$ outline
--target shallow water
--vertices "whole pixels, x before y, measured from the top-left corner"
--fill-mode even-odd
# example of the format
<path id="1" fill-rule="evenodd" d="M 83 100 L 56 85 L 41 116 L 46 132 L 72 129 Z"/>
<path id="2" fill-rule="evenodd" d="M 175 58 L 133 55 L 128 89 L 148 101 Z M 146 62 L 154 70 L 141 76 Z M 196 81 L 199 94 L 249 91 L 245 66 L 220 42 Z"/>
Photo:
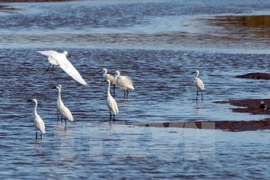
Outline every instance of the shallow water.
<path id="1" fill-rule="evenodd" d="M 1 99 L 0 132 L 1 177 L 6 178 L 23 178 L 32 179 L 40 176 L 46 178 L 88 178 L 92 179 L 105 178 L 119 179 L 154 178 L 170 179 L 189 178 L 199 179 L 236 178 L 269 178 L 270 174 L 268 170 L 269 160 L 268 150 L 269 146 L 269 130 L 236 132 L 226 132 L 215 129 L 215 122 L 224 120 L 239 121 L 262 120 L 269 116 L 232 113 L 230 105 L 213 103 L 217 101 L 232 99 L 265 98 L 269 96 L 266 80 L 251 80 L 234 78 L 237 75 L 252 72 L 269 72 L 267 45 L 267 35 L 256 39 L 257 32 L 266 31 L 268 27 L 255 27 L 258 31 L 228 21 L 224 22 L 224 17 L 268 14 L 269 3 L 264 1 L 223 1 L 218 3 L 197 1 L 94 1 L 89 1 L 54 3 L 14 3 L 8 5 L 17 9 L 13 12 L 0 12 L 0 54 L 1 76 L 0 95 Z M 94 74 L 106 66 L 111 73 L 118 69 L 123 74 L 133 78 L 135 89 L 128 99 L 124 99 L 121 91 L 117 88 L 115 98 L 118 103 L 120 113 L 114 122 L 109 122 L 109 113 L 106 106 L 106 87 L 101 74 Z M 48 65 L 47 59 L 34 51 L 49 49 L 61 51 L 66 50 L 73 56 L 70 60 L 90 85 L 84 88 L 57 67 L 52 78 L 43 74 Z M 67 107 L 72 111 L 75 121 L 66 123 L 57 120 L 56 107 L 57 91 L 51 88 L 59 83 L 63 86 L 62 98 Z M 47 131 L 42 140 L 35 140 L 35 132 L 33 128 L 33 105 L 25 102 L 29 98 L 37 98 L 39 102 L 38 112 L 45 122 Z M 196 91 L 193 85 L 194 76 L 190 73 L 197 68 L 205 85 L 204 100 L 195 101 Z M 200 129 L 180 127 L 165 127 L 167 122 L 193 122 L 200 120 L 211 127 Z M 151 123 L 160 123 L 160 127 L 151 125 Z M 237 32 L 230 36 L 231 29 Z"/>

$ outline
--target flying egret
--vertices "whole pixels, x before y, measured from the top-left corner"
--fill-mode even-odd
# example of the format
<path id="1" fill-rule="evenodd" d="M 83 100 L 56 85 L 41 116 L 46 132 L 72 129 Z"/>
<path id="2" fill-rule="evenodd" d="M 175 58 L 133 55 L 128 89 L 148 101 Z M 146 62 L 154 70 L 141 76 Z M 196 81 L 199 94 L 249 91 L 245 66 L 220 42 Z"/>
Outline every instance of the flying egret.
<path id="1" fill-rule="evenodd" d="M 61 115 L 61 119 L 62 117 L 65 119 L 65 123 L 67 118 L 70 121 L 74 121 L 73 117 L 70 111 L 64 104 L 62 101 L 61 96 L 61 85 L 58 85 L 56 86 L 52 89 L 56 89 L 57 87 L 58 91 L 57 107 L 58 113 L 59 111 Z"/>
<path id="2" fill-rule="evenodd" d="M 28 102 L 35 102 L 34 113 L 35 118 L 34 119 L 34 124 L 36 131 L 36 140 L 37 138 L 37 131 L 40 131 L 41 133 L 41 140 L 42 138 L 42 134 L 45 134 L 45 126 L 44 122 L 40 116 L 38 115 L 37 110 L 38 101 L 35 99 L 30 99 L 32 100 L 28 100 Z"/>
<path id="3" fill-rule="evenodd" d="M 109 109 L 110 115 L 110 120 L 112 117 L 112 112 L 114 116 L 114 120 L 115 119 L 115 115 L 117 115 L 119 113 L 118 106 L 114 98 L 111 96 L 110 91 L 110 80 L 107 79 L 108 84 L 107 91 L 107 105 Z"/>
<path id="4" fill-rule="evenodd" d="M 69 75 L 75 80 L 83 85 L 85 85 L 86 87 L 87 84 L 84 79 L 83 79 L 79 73 L 75 68 L 70 62 L 67 58 L 67 57 L 71 57 L 69 53 L 66 51 L 62 52 L 64 53 L 59 53 L 55 51 L 51 50 L 47 51 L 35 51 L 37 52 L 48 57 L 48 60 L 50 64 L 48 68 L 47 69 L 44 74 L 46 74 L 48 71 L 51 65 L 53 65 L 52 70 L 50 76 L 53 75 L 54 66 L 57 65 L 58 65 Z"/>
<path id="5" fill-rule="evenodd" d="M 198 77 L 199 75 L 199 71 L 197 70 L 192 73 L 196 73 L 196 75 L 194 83 L 197 89 L 197 94 L 196 99 L 197 101 L 199 90 L 201 93 L 201 98 L 203 101 L 203 95 L 202 91 L 204 90 L 204 85 L 202 80 Z"/>
<path id="6" fill-rule="evenodd" d="M 129 92 L 129 90 L 133 91 L 134 89 L 133 82 L 131 78 L 127 76 L 124 76 L 120 75 L 120 71 L 116 71 L 115 80 L 116 85 L 121 89 L 124 90 L 124 98 L 128 98 Z"/>
<path id="7" fill-rule="evenodd" d="M 110 84 L 113 85 L 114 93 L 115 91 L 115 80 L 113 75 L 106 73 L 108 72 L 107 68 L 103 68 L 103 69 L 97 72 L 97 73 L 102 72 L 103 72 L 103 76 L 105 80 L 110 80 Z"/>

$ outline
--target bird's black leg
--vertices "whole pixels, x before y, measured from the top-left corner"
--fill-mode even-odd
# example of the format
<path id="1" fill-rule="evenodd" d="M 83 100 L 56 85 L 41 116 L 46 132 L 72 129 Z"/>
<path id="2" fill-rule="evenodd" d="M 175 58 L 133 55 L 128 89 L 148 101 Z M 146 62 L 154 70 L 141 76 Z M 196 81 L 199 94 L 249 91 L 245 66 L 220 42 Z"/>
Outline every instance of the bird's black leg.
<path id="1" fill-rule="evenodd" d="M 203 92 L 201 90 L 201 99 L 203 102 Z"/>
<path id="2" fill-rule="evenodd" d="M 37 138 L 37 130 L 36 132 L 36 140 Z"/>
<path id="3" fill-rule="evenodd" d="M 51 72 L 50 77 L 53 75 L 54 67 L 54 66 L 53 64 Z"/>
<path id="4" fill-rule="evenodd" d="M 110 112 L 110 121 L 112 117 L 111 111 Z"/>
<path id="5" fill-rule="evenodd" d="M 48 71 L 51 65 L 50 63 L 49 66 L 46 70 L 44 74 L 45 75 Z"/>
<path id="6" fill-rule="evenodd" d="M 128 98 L 129 92 L 127 89 L 126 93 L 127 91 L 126 98 Z"/>
<path id="7" fill-rule="evenodd" d="M 42 132 L 40 136 L 41 136 L 41 140 L 42 138 Z"/>
<path id="8" fill-rule="evenodd" d="M 197 101 L 198 95 L 198 89 L 197 92 L 196 99 Z"/>
<path id="9" fill-rule="evenodd" d="M 126 96 L 126 91 L 124 89 L 124 99 Z"/>

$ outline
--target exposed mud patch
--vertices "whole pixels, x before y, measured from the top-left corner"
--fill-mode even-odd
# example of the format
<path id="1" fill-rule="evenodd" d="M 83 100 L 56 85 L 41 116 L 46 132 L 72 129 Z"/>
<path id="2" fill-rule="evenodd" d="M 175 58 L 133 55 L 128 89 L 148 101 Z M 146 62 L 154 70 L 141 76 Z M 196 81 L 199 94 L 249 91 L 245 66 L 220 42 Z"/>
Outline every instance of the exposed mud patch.
<path id="1" fill-rule="evenodd" d="M 158 123 L 140 124 L 136 124 L 139 126 L 152 127 L 169 128 L 167 127 L 174 128 L 186 128 L 205 129 L 210 129 L 214 130 L 216 129 L 226 131 L 234 131 L 232 132 L 239 131 L 250 131 L 259 130 L 270 129 L 270 119 L 265 119 L 267 120 L 257 121 L 218 121 L 198 122 L 174 122 L 168 123 L 170 122 L 162 123 Z"/>
<path id="2" fill-rule="evenodd" d="M 18 10 L 19 10 L 19 9 L 7 6 L 3 5 L 0 5 L 0 12 L 14 12 Z M 1 1 L 0 0 L 0 2 L 1 2 Z"/>
<path id="3" fill-rule="evenodd" d="M 230 104 L 234 106 L 239 106 L 235 108 L 232 108 L 232 111 L 235 112 L 246 113 L 250 113 L 255 115 L 262 114 L 270 114 L 270 99 L 248 99 L 244 100 L 234 100 L 222 101 L 218 101 L 215 103 Z M 260 102 L 263 101 L 264 101 L 264 103 L 268 108 L 265 110 L 260 108 Z"/>
<path id="4" fill-rule="evenodd" d="M 256 72 L 258 73 L 250 73 L 242 75 L 237 75 L 236 78 L 240 78 L 253 79 L 257 79 L 270 80 L 270 74 L 268 73 L 262 73 Z"/>

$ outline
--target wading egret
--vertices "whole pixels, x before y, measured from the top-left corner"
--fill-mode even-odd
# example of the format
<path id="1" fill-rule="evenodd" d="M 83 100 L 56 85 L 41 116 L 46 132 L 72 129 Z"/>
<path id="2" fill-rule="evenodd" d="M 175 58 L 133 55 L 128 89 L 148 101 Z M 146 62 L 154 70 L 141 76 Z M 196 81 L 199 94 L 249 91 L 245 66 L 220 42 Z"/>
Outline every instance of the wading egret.
<path id="1" fill-rule="evenodd" d="M 38 101 L 35 99 L 30 99 L 32 100 L 28 100 L 28 102 L 35 102 L 34 111 L 34 124 L 36 131 L 36 140 L 37 138 L 37 131 L 40 131 L 41 133 L 41 140 L 42 138 L 42 134 L 45 134 L 45 126 L 44 122 L 40 116 L 38 115 L 37 110 Z"/>
<path id="2" fill-rule="evenodd" d="M 110 80 L 110 84 L 113 85 L 114 93 L 115 91 L 115 80 L 113 75 L 106 73 L 108 72 L 107 68 L 103 68 L 103 69 L 97 72 L 97 73 L 102 72 L 103 72 L 103 76 L 105 80 Z"/>
<path id="3" fill-rule="evenodd" d="M 60 111 L 61 117 L 62 120 L 62 116 L 65 120 L 65 123 L 67 118 L 70 121 L 74 121 L 73 117 L 70 111 L 64 104 L 62 101 L 61 96 L 61 85 L 58 85 L 53 88 L 54 89 L 58 89 L 58 94 L 57 105 L 57 109 L 59 113 Z"/>
<path id="4" fill-rule="evenodd" d="M 116 71 L 115 80 L 116 85 L 121 89 L 124 91 L 124 98 L 127 98 L 129 94 L 129 91 L 133 91 L 134 89 L 133 83 L 131 78 L 127 76 L 124 76 L 120 75 L 120 71 Z"/>
<path id="5" fill-rule="evenodd" d="M 64 53 L 59 53 L 55 51 L 51 50 L 47 51 L 35 51 L 37 52 L 48 57 L 48 60 L 50 64 L 48 68 L 47 69 L 44 74 L 46 74 L 48 71 L 51 65 L 53 65 L 52 70 L 50 76 L 53 75 L 54 66 L 57 65 L 58 65 L 69 75 L 75 80 L 83 85 L 87 85 L 87 84 L 84 79 L 83 79 L 79 73 L 75 68 L 70 62 L 67 58 L 67 57 L 71 57 L 69 53 L 66 51 L 62 52 Z"/>
<path id="6" fill-rule="evenodd" d="M 260 109 L 265 111 L 266 109 L 267 111 L 267 105 L 263 102 L 265 101 L 261 101 L 260 104 Z"/>
<path id="7" fill-rule="evenodd" d="M 115 120 L 115 115 L 117 115 L 119 113 L 118 106 L 114 98 L 111 96 L 110 91 L 110 80 L 107 80 L 108 84 L 107 91 L 107 105 L 109 109 L 110 115 L 110 119 L 111 119 L 113 115 Z"/>
<path id="8" fill-rule="evenodd" d="M 196 98 L 197 101 L 199 90 L 201 93 L 201 98 L 203 101 L 203 92 L 202 92 L 204 89 L 204 85 L 202 80 L 198 77 L 199 75 L 199 71 L 197 70 L 192 73 L 196 73 L 196 75 L 194 83 L 197 89 L 197 93 Z"/>

